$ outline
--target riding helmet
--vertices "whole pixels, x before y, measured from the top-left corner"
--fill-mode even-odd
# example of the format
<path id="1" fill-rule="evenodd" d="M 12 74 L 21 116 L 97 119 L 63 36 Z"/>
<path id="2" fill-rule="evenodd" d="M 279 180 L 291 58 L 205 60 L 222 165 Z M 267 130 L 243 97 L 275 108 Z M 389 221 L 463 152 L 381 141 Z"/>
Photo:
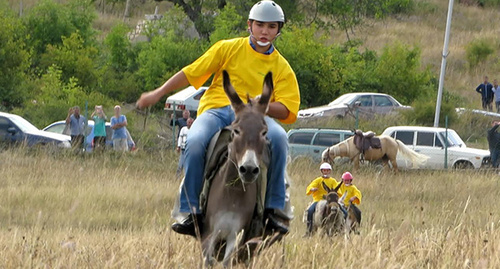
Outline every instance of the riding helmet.
<path id="1" fill-rule="evenodd" d="M 345 180 L 352 180 L 353 178 L 352 174 L 350 172 L 346 172 L 342 174 L 342 179 Z"/>
<path id="2" fill-rule="evenodd" d="M 320 170 L 326 169 L 331 170 L 332 170 L 332 168 L 330 164 L 328 163 L 322 163 L 320 166 Z"/>
<path id="3" fill-rule="evenodd" d="M 285 23 L 285 18 L 284 13 L 280 6 L 273 1 L 269 1 L 265 0 L 266 1 L 259 1 L 251 8 L 248 19 L 263 22 L 278 22 Z"/>

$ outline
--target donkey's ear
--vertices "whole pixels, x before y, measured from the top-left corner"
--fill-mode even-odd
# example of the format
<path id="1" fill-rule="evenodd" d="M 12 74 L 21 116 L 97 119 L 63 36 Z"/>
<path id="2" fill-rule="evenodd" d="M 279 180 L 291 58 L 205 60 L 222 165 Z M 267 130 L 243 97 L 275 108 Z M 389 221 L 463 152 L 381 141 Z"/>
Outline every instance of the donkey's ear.
<path id="1" fill-rule="evenodd" d="M 327 193 L 331 192 L 331 190 L 326 184 L 323 180 L 322 182 L 323 187 L 327 192 Z"/>
<path id="2" fill-rule="evenodd" d="M 266 112 L 273 92 L 274 87 L 273 85 L 272 72 L 268 72 L 264 79 L 263 90 L 262 94 L 259 100 L 259 109 L 264 115 Z"/>
<path id="3" fill-rule="evenodd" d="M 333 190 L 336 194 L 343 183 L 343 179 L 334 189 L 335 190 Z"/>
<path id="4" fill-rule="evenodd" d="M 244 108 L 245 105 L 236 92 L 230 81 L 229 75 L 226 70 L 223 70 L 223 86 L 224 90 L 230 101 L 234 111 L 236 113 Z"/>

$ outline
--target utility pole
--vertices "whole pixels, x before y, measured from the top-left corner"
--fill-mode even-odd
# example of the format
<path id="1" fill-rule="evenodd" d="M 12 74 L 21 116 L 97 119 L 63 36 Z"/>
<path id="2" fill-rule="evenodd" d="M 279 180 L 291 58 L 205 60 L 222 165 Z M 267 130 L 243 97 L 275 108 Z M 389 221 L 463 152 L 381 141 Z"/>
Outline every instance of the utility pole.
<path id="1" fill-rule="evenodd" d="M 440 108 L 441 110 L 442 95 L 446 65 L 446 59 L 449 54 L 448 49 L 449 43 L 449 39 L 451 24 L 452 13 L 454 0 L 449 0 L 449 4 L 447 18 L 446 29 L 445 34 L 444 45 L 442 55 L 442 59 L 440 75 L 439 82 L 437 99 L 434 123 L 434 127 L 439 127 Z"/>

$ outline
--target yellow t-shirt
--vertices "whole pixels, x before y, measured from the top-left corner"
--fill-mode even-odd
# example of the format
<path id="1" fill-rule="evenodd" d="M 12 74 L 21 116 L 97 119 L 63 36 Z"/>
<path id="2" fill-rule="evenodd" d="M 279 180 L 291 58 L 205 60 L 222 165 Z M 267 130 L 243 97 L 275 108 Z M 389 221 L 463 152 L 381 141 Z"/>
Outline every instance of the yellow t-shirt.
<path id="1" fill-rule="evenodd" d="M 299 89 L 296 77 L 291 67 L 284 57 L 275 49 L 271 54 L 267 55 L 257 52 L 250 46 L 248 37 L 244 37 L 227 40 L 221 40 L 215 44 L 193 63 L 183 68 L 183 71 L 191 85 L 198 89 L 210 78 L 212 74 L 215 74 L 211 84 L 201 99 L 198 110 L 198 115 L 209 109 L 218 108 L 230 105 L 230 102 L 223 89 L 222 78 L 222 71 L 226 70 L 230 76 L 231 82 L 242 101 L 247 103 L 247 92 L 251 98 L 262 94 L 264 77 L 270 70 L 273 74 L 274 91 L 270 102 L 279 102 L 286 106 L 290 113 L 287 118 L 279 121 L 286 123 L 292 123 L 296 121 L 298 111 L 300 103 L 300 96 Z"/>
<path id="2" fill-rule="evenodd" d="M 328 178 L 318 177 L 312 181 L 306 189 L 306 195 L 310 195 L 312 192 L 313 198 L 313 202 L 317 202 L 323 199 L 323 196 L 327 194 L 327 192 L 324 188 L 322 182 L 326 182 L 325 183 L 330 189 L 334 189 L 339 184 L 335 179 L 330 177 Z M 318 188 L 318 190 L 314 192 L 311 191 L 311 188 Z M 340 198 L 340 193 L 338 190 L 338 194 Z"/>
<path id="3" fill-rule="evenodd" d="M 347 193 L 347 194 L 343 201 L 345 206 L 349 206 L 349 200 L 354 196 L 355 196 L 359 199 L 353 201 L 353 204 L 360 204 L 362 198 L 362 194 L 361 193 L 357 188 L 357 187 L 353 185 L 347 186 L 344 184 L 342 184 L 339 190 L 343 196 L 346 191 Z"/>

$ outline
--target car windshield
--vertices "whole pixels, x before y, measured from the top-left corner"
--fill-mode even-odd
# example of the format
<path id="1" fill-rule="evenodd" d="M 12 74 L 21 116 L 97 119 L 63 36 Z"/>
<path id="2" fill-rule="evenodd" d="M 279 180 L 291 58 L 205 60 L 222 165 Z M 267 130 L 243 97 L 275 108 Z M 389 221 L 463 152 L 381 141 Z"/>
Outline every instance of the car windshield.
<path id="1" fill-rule="evenodd" d="M 346 104 L 351 104 L 352 100 L 355 99 L 356 95 L 350 94 L 344 94 L 328 104 L 328 106 L 333 106 Z"/>
<path id="2" fill-rule="evenodd" d="M 448 130 L 448 147 L 466 147 L 465 143 L 460 137 L 454 130 Z M 443 141 L 445 141 L 446 133 L 445 131 L 439 133 L 442 138 Z"/>
<path id="3" fill-rule="evenodd" d="M 35 132 L 39 131 L 39 129 L 23 118 L 15 115 L 11 117 L 10 118 L 15 125 L 25 133 Z"/>

